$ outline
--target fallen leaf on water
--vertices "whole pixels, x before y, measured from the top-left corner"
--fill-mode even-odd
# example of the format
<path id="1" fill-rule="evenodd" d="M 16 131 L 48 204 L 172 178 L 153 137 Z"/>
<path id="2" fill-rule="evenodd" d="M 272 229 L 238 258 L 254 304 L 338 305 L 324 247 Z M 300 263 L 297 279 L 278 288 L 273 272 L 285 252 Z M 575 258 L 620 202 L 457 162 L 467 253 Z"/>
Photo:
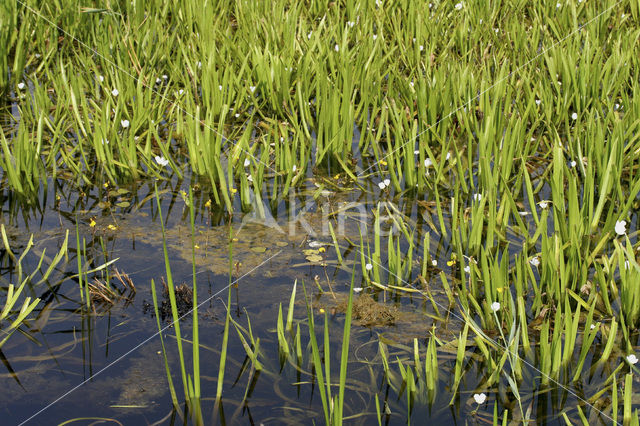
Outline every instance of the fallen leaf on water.
<path id="1" fill-rule="evenodd" d="M 252 247 L 251 250 L 252 251 L 256 253 L 263 253 L 267 251 L 266 247 Z"/>
<path id="2" fill-rule="evenodd" d="M 323 260 L 322 256 L 315 254 L 313 254 L 305 257 L 310 262 L 320 262 Z"/>

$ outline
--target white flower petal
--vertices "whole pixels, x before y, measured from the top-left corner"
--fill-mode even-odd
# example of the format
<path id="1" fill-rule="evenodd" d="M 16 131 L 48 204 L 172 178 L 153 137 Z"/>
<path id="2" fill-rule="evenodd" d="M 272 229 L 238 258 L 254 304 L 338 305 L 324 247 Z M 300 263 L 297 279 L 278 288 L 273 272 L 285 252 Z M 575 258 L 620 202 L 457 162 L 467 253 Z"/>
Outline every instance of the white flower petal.
<path id="1" fill-rule="evenodd" d="M 478 394 L 474 394 L 473 397 L 476 403 L 479 404 L 479 405 L 484 403 L 486 399 L 486 395 L 485 393 L 482 393 Z"/>
<path id="2" fill-rule="evenodd" d="M 165 158 L 162 156 L 155 156 L 155 160 L 157 163 L 158 164 L 163 167 L 169 164 L 169 161 Z"/>
<path id="3" fill-rule="evenodd" d="M 493 312 L 496 312 L 500 310 L 500 306 L 501 307 L 499 302 L 493 302 L 490 307 Z"/>
<path id="4" fill-rule="evenodd" d="M 113 92 L 111 92 L 114 97 L 119 95 L 119 91 L 118 90 L 114 88 L 112 91 Z"/>
<path id="5" fill-rule="evenodd" d="M 130 122 L 129 121 L 125 119 L 126 120 L 121 120 L 121 126 L 124 128 L 128 128 L 130 124 Z"/>
<path id="6" fill-rule="evenodd" d="M 365 268 L 367 271 L 371 271 L 373 269 L 373 265 L 371 263 L 367 263 L 365 266 Z"/>
<path id="7" fill-rule="evenodd" d="M 622 235 L 626 234 L 626 221 L 624 220 L 620 220 L 622 221 L 617 221 L 615 225 L 615 231 L 618 235 Z"/>

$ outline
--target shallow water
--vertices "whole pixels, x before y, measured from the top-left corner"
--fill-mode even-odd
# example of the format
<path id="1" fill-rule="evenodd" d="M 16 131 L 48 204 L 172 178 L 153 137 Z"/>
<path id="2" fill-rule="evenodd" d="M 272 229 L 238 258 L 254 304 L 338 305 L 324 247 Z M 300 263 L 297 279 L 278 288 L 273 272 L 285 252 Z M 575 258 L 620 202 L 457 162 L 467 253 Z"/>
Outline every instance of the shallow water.
<path id="1" fill-rule="evenodd" d="M 153 187 L 158 184 L 174 283 L 192 283 L 191 232 L 188 221 L 189 210 L 182 191 L 195 186 L 194 203 L 196 209 L 195 262 L 199 301 L 203 408 L 206 418 L 222 423 L 308 423 L 322 420 L 322 406 L 307 351 L 307 314 L 301 285 L 303 281 L 313 309 L 320 342 L 324 318 L 321 308 L 328 313 L 332 354 L 332 375 L 337 380 L 344 315 L 339 308 L 347 293 L 355 261 L 355 286 L 397 315 L 391 326 L 376 322 L 364 324 L 355 318 L 352 326 L 349 369 L 344 414 L 351 422 L 369 424 L 377 420 L 375 396 L 380 402 L 385 424 L 407 423 L 407 396 L 401 384 L 385 377 L 379 353 L 379 340 L 388 344 L 389 362 L 397 373 L 397 358 L 410 363 L 415 338 L 422 352 L 431 333 L 447 343 L 438 349 L 439 371 L 438 390 L 429 401 L 425 395 L 415 397 L 410 412 L 411 420 L 418 423 L 425 419 L 447 425 L 465 421 L 481 423 L 491 420 L 495 398 L 479 408 L 471 398 L 487 372 L 477 371 L 473 356 L 478 347 L 468 346 L 468 360 L 455 402 L 449 406 L 456 350 L 454 343 L 464 325 L 456 306 L 450 309 L 439 275 L 441 269 L 449 279 L 460 270 L 447 262 L 452 257 L 449 241 L 428 224 L 439 222 L 436 213 L 420 206 L 409 194 L 392 197 L 370 180 L 361 192 L 334 178 L 331 191 L 316 195 L 319 183 L 331 182 L 331 176 L 315 177 L 309 172 L 305 186 L 292 196 L 273 206 L 256 204 L 251 212 L 229 215 L 206 207 L 207 191 L 192 178 L 143 183 L 121 188 L 90 187 L 83 191 L 70 191 L 71 184 L 63 180 L 50 180 L 37 205 L 26 204 L 3 192 L 2 215 L 13 251 L 19 254 L 27 243 L 29 234 L 34 234 L 34 252 L 25 258 L 25 270 L 32 270 L 41 252 L 54 253 L 69 229 L 69 259 L 56 267 L 47 282 L 30 288 L 31 295 L 43 299 L 22 334 L 16 333 L 1 350 L 5 369 L 0 380 L 7 394 L 0 404 L 5 424 L 17 424 L 45 408 L 32 422 L 56 423 L 83 417 L 102 417 L 126 424 L 182 422 L 171 404 L 150 288 L 152 278 L 159 286 L 165 276 L 162 233 Z M 428 253 L 438 263 L 424 277 L 441 315 L 439 321 L 430 301 L 402 292 L 387 293 L 364 285 L 357 246 L 361 231 L 373 246 L 374 210 L 380 201 L 387 201 L 390 211 L 380 225 L 383 232 L 394 232 L 394 213 L 415 232 L 417 244 L 409 283 L 418 277 L 424 234 L 431 235 Z M 76 278 L 68 278 L 77 273 L 75 225 L 86 245 L 86 257 L 91 269 L 116 258 L 114 266 L 131 277 L 137 292 L 128 300 L 117 300 L 113 306 L 95 303 L 95 311 L 85 311 Z M 231 328 L 221 412 L 213 413 L 230 266 L 237 285 L 230 287 L 233 319 L 258 337 L 265 369 L 255 378 L 243 366 L 246 355 L 235 328 Z M 294 316 L 302 328 L 304 358 L 298 368 L 291 362 L 280 363 L 276 330 L 279 303 L 285 311 L 295 280 L 298 284 Z M 535 419 L 555 422 L 562 407 L 575 404 L 575 395 L 553 388 L 540 394 L 539 375 L 529 368 L 519 389 L 525 404 L 534 404 Z M 178 394 L 181 388 L 175 341 L 169 328 L 163 334 Z M 304 252 L 313 240 L 328 244 L 320 262 L 310 263 Z M 593 395 L 609 372 L 606 368 L 591 370 L 593 389 L 577 389 L 578 395 Z M 15 267 L 4 251 L 1 259 L 3 286 L 15 278 Z M 344 261 L 339 264 L 326 223 L 331 215 Z M 510 262 L 522 248 L 522 235 L 508 235 Z M 183 338 L 190 339 L 191 318 L 187 315 L 181 322 Z M 500 410 L 518 411 L 503 397 Z M 401 238 L 400 250 L 406 253 L 409 245 Z M 530 214 L 521 218 L 534 229 Z M 593 357 L 603 347 L 596 339 Z M 88 276 L 105 280 L 103 271 Z M 228 241 L 233 238 L 231 266 Z M 190 345 L 186 345 L 186 360 L 190 363 Z M 243 404 L 246 388 L 252 389 Z M 451 229 L 450 217 L 443 218 Z"/>

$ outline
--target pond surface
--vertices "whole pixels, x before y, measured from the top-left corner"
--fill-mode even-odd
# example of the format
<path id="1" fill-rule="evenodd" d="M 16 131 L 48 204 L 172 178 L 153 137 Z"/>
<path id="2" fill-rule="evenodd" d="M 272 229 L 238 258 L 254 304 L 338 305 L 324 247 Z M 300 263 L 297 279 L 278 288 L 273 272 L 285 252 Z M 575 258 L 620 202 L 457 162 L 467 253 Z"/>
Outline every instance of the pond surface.
<path id="1" fill-rule="evenodd" d="M 443 342 L 438 352 L 438 390 L 428 398 L 424 395 L 412 401 L 410 417 L 455 425 L 461 418 L 480 423 L 491 420 L 493 403 L 477 406 L 472 397 L 485 373 L 477 371 L 472 361 L 466 367 L 456 400 L 450 405 L 451 378 L 456 356 L 455 340 L 464 326 L 459 312 L 448 304 L 439 273 L 450 277 L 455 267 L 447 242 L 428 226 L 438 219 L 410 198 L 390 200 L 380 231 L 399 234 L 394 217 L 421 237 L 430 233 L 429 266 L 425 280 L 434 302 L 412 292 L 384 291 L 368 284 L 361 271 L 359 247 L 360 232 L 372 241 L 376 206 L 387 198 L 385 191 L 340 190 L 340 182 L 314 199 L 318 181 L 310 176 L 305 189 L 271 209 L 268 205 L 230 217 L 208 208 L 206 193 L 196 192 L 195 255 L 192 246 L 185 189 L 199 185 L 175 179 L 157 183 L 173 279 L 176 284 L 191 283 L 195 263 L 199 302 L 202 389 L 204 417 L 231 424 L 308 423 L 322 418 L 322 406 L 307 349 L 298 365 L 280 358 L 276 329 L 279 304 L 286 311 L 293 287 L 297 283 L 293 320 L 306 330 L 308 321 L 303 284 L 319 331 L 327 317 L 330 329 L 332 367 L 337 378 L 345 307 L 353 269 L 356 287 L 365 288 L 355 296 L 344 415 L 351 422 L 369 424 L 377 419 L 375 398 L 379 401 L 385 424 L 407 423 L 407 393 L 390 382 L 381 365 L 381 343 L 388 353 L 389 363 L 411 362 L 414 342 L 422 349 L 432 334 Z M 163 239 L 153 182 L 127 188 L 100 188 L 66 195 L 64 182 L 51 182 L 40 206 L 12 208 L 13 202 L 5 202 L 2 216 L 12 249 L 19 253 L 33 233 L 35 245 L 25 267 L 34 269 L 42 251 L 54 253 L 70 229 L 70 253 L 44 284 L 29 291 L 43 300 L 32 321 L 2 347 L 4 394 L 0 408 L 6 424 L 16 424 L 37 414 L 31 421 L 53 423 L 84 418 L 103 418 L 120 424 L 183 423 L 172 406 L 150 288 L 152 278 L 158 285 L 165 282 Z M 96 298 L 88 311 L 79 291 L 75 237 L 76 222 L 88 270 L 117 258 L 107 269 L 89 274 L 88 279 L 106 281 L 107 274 L 116 287 L 115 269 L 128 276 L 136 288 L 108 303 Z M 240 327 L 248 327 L 259 340 L 264 368 L 258 375 L 250 375 L 237 329 L 231 326 L 222 405 L 213 413 L 227 298 L 230 280 L 232 318 Z M 525 400 L 536 400 L 537 418 L 545 418 L 575 395 L 552 389 L 532 399 L 537 373 L 532 368 L 520 389 Z M 174 380 L 180 393 L 178 356 L 170 322 L 171 317 L 168 300 L 160 301 L 165 345 Z M 181 327 L 185 343 L 191 342 L 190 292 L 186 292 Z M 15 270 L 9 257 L 3 253 L 3 282 L 11 281 Z M 330 232 L 326 228 L 331 218 L 342 259 L 338 261 Z M 423 259 L 414 257 L 409 282 L 417 279 Z M 187 343 L 186 360 L 189 366 L 191 350 Z M 419 243 L 414 253 L 425 252 Z M 407 251 L 406 240 L 399 247 Z M 518 235 L 509 238 L 517 243 Z"/>

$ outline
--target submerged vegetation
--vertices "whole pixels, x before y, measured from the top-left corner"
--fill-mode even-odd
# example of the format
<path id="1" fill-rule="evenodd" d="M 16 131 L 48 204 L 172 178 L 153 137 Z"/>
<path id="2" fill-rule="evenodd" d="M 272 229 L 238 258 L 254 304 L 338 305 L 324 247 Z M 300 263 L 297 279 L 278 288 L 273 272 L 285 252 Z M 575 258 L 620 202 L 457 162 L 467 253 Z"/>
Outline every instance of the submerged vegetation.
<path id="1" fill-rule="evenodd" d="M 164 366 L 166 394 L 163 403 L 113 404 L 102 396 L 83 400 L 80 417 L 141 420 L 134 411 L 170 423 L 307 422 L 418 423 L 428 419 L 443 422 L 638 424 L 637 389 L 640 315 L 640 246 L 638 242 L 640 111 L 639 2 L 626 0 L 537 2 L 515 0 L 418 2 L 411 0 L 206 1 L 96 0 L 83 5 L 61 1 L 7 0 L 0 5 L 0 89 L 1 267 L 0 356 L 7 371 L 3 380 L 24 394 L 34 392 L 43 359 L 65 378 L 61 387 L 20 409 L 10 421 L 31 420 L 47 409 L 62 423 L 75 414 L 63 408 L 68 395 L 99 380 L 100 374 L 159 336 L 156 362 Z M 60 364 L 61 354 L 74 353 L 82 351 L 82 371 L 75 362 Z M 134 313 L 146 296 L 155 318 Z M 34 231 L 36 244 L 20 235 Z"/>

